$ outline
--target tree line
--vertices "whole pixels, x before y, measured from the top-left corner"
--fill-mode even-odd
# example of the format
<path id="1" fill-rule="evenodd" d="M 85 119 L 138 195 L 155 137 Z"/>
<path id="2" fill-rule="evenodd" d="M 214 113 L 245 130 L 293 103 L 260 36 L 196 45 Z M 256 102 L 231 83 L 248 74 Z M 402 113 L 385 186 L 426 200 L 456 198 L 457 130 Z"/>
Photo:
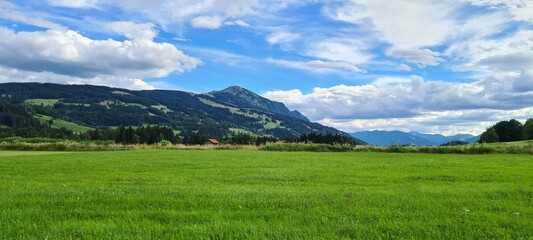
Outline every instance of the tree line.
<path id="1" fill-rule="evenodd" d="M 514 119 L 507 121 L 501 121 L 488 128 L 480 137 L 479 143 L 507 142 L 526 140 L 530 140 L 533 139 L 533 118 L 529 118 L 524 124 Z"/>
<path id="2" fill-rule="evenodd" d="M 75 135 L 72 131 L 65 129 L 55 129 L 50 127 L 47 123 L 43 123 L 32 116 L 35 114 L 29 107 L 22 105 L 13 105 L 0 101 L 0 138 L 12 137 L 15 136 L 27 138 L 37 138 L 41 137 L 50 138 L 56 138 L 71 139 L 75 137 Z"/>
<path id="3" fill-rule="evenodd" d="M 342 145 L 348 145 L 355 146 L 356 142 L 354 138 L 349 136 L 344 135 L 340 133 L 334 134 L 329 133 L 325 134 L 322 133 L 312 132 L 313 133 L 303 134 L 298 137 L 291 137 L 287 138 L 286 142 L 297 143 L 314 143 L 319 144 Z"/>

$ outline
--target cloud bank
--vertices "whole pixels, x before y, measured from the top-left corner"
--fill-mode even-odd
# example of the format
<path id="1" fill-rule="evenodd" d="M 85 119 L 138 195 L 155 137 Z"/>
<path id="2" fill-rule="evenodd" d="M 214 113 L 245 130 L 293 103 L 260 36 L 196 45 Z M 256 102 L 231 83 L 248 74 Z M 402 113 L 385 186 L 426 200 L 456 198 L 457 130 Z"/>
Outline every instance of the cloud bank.
<path id="1" fill-rule="evenodd" d="M 297 109 L 312 120 L 336 126 L 347 131 L 352 131 L 376 128 L 385 129 L 394 129 L 399 126 L 391 123 L 400 122 L 406 125 L 412 120 L 431 122 L 431 127 L 448 126 L 452 120 L 464 120 L 471 115 L 478 114 L 475 119 L 486 119 L 486 121 L 493 119 L 490 115 L 512 113 L 519 117 L 524 117 L 523 113 L 516 115 L 516 110 L 521 110 L 525 113 L 532 113 L 531 101 L 533 97 L 533 78 L 531 73 L 523 72 L 517 75 L 490 76 L 483 80 L 470 83 L 459 83 L 436 81 L 424 81 L 420 76 L 411 76 L 411 78 L 381 78 L 369 84 L 360 86 L 352 86 L 340 85 L 328 88 L 314 88 L 312 92 L 305 94 L 298 89 L 285 91 L 270 91 L 263 94 L 267 98 L 285 103 L 292 109 Z M 464 131 L 475 132 L 483 129 L 479 122 L 471 122 L 475 127 L 469 130 L 466 126 Z M 426 127 L 426 131 L 433 130 Z"/>

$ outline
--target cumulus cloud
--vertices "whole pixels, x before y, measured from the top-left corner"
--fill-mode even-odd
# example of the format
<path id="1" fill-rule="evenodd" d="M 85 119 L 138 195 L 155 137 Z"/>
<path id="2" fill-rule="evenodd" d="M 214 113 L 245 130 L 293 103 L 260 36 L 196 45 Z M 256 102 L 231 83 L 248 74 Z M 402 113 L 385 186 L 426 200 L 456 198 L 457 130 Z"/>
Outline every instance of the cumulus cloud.
<path id="1" fill-rule="evenodd" d="M 264 96 L 270 99 L 286 103 L 290 107 L 300 111 L 313 120 L 330 119 L 368 119 L 391 118 L 406 118 L 423 115 L 427 112 L 434 112 L 481 109 L 512 110 L 530 107 L 533 100 L 533 91 L 518 92 L 511 88 L 518 77 L 500 77 L 498 82 L 488 79 L 472 83 L 457 83 L 434 81 L 424 81 L 421 77 L 413 76 L 409 78 L 381 78 L 370 84 L 359 86 L 350 86 L 340 85 L 328 88 L 314 88 L 312 93 L 304 94 L 298 90 L 284 91 L 274 91 L 265 93 Z M 500 91 L 493 91 L 496 87 Z"/>
<path id="2" fill-rule="evenodd" d="M 424 81 L 420 76 L 413 76 L 409 78 L 380 78 L 370 84 L 359 86 L 352 86 L 340 85 L 328 88 L 314 88 L 312 92 L 305 94 L 299 90 L 277 91 L 272 91 L 262 94 L 267 98 L 285 103 L 290 109 L 297 109 L 312 120 L 347 131 L 353 131 L 374 129 L 387 130 L 416 130 L 424 132 L 437 132 L 453 134 L 459 132 L 469 132 L 473 134 L 478 134 L 496 121 L 512 118 L 525 119 L 533 115 L 533 108 L 530 104 L 533 100 L 533 82 L 530 73 L 525 73 L 518 75 L 495 76 L 471 83 L 455 83 L 435 81 Z"/>
<path id="3" fill-rule="evenodd" d="M 533 107 L 516 110 L 464 110 L 437 112 L 426 112 L 422 115 L 408 118 L 391 118 L 369 119 L 330 119 L 328 118 L 317 121 L 322 124 L 334 127 L 349 132 L 372 130 L 380 130 L 391 131 L 395 130 L 408 131 L 416 131 L 424 133 L 440 133 L 448 136 L 460 133 L 465 134 L 479 135 L 487 128 L 491 126 L 496 122 L 513 118 L 523 122 L 528 118 L 533 115 Z"/>
<path id="4" fill-rule="evenodd" d="M 113 40 L 93 40 L 73 31 L 68 30 L 64 31 L 50 30 L 43 32 L 15 32 L 6 28 L 0 28 L 0 65 L 11 68 L 35 72 L 51 72 L 56 74 L 84 78 L 93 78 L 101 76 L 118 76 L 135 79 L 150 77 L 163 77 L 175 72 L 182 72 L 194 69 L 201 61 L 186 55 L 171 44 L 163 43 L 156 43 L 145 39 L 121 42 Z"/>
<path id="5" fill-rule="evenodd" d="M 191 20 L 191 25 L 196 28 L 216 29 L 221 28 L 223 19 L 221 17 L 217 16 L 199 16 L 201 17 L 196 17 Z"/>
<path id="6" fill-rule="evenodd" d="M 440 64 L 444 59 L 439 57 L 440 53 L 432 51 L 429 49 L 393 49 L 388 52 L 388 55 L 399 58 L 402 58 L 408 62 L 416 64 L 420 67 L 431 66 L 436 66 Z"/>
<path id="7" fill-rule="evenodd" d="M 140 79 L 131 78 L 116 76 L 110 76 L 104 75 L 91 78 L 83 78 L 58 74 L 51 72 L 40 72 L 28 71 L 5 67 L 0 65 L 0 83 L 9 82 L 41 82 L 46 83 L 69 84 L 85 84 L 107 86 L 137 90 L 151 90 L 155 88 L 152 85 Z"/>

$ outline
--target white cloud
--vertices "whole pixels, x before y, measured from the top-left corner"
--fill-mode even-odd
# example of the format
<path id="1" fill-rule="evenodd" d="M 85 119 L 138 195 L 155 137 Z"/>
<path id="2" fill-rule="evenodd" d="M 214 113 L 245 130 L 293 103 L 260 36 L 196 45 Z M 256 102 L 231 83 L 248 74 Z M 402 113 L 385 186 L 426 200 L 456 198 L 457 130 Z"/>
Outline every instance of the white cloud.
<path id="1" fill-rule="evenodd" d="M 15 7 L 17 6 L 12 3 L 8 1 L 2 0 L 0 0 L 0 7 L 5 8 L 17 8 Z"/>
<path id="2" fill-rule="evenodd" d="M 224 25 L 229 26 L 235 26 L 246 27 L 250 27 L 250 25 L 244 21 L 242 20 L 236 20 L 234 21 L 228 21 L 224 22 Z"/>
<path id="3" fill-rule="evenodd" d="M 223 64 L 231 66 L 238 66 L 236 65 L 242 66 L 245 64 L 253 63 L 256 64 L 258 60 L 250 57 L 229 52 L 222 50 L 206 48 L 189 47 L 185 46 L 181 48 L 198 57 L 207 61 L 213 62 L 219 64 Z"/>
<path id="4" fill-rule="evenodd" d="M 414 74 L 411 78 L 391 77 L 381 77 L 372 82 L 371 85 L 375 86 L 379 88 L 390 86 L 402 86 L 409 85 L 414 80 L 418 81 L 422 81 L 424 80 Z"/>
<path id="5" fill-rule="evenodd" d="M 516 119 L 523 122 L 528 118 L 533 115 L 533 107 L 516 110 L 468 110 L 435 112 L 426 112 L 422 115 L 408 118 L 390 118 L 368 119 L 334 119 L 326 118 L 318 121 L 319 123 L 349 132 L 372 130 L 380 130 L 391 131 L 395 130 L 408 131 L 416 131 L 424 133 L 440 133 L 448 136 L 458 134 L 465 134 L 479 135 L 487 128 L 493 125 L 495 122 L 512 119 Z"/>
<path id="6" fill-rule="evenodd" d="M 123 78 L 137 79 L 149 77 L 163 77 L 175 72 L 182 72 L 194 69 L 201 61 L 186 55 L 169 43 L 156 43 L 145 39 L 129 41 L 101 40 L 93 40 L 71 30 L 64 31 L 50 30 L 43 32 L 20 32 L 16 33 L 12 30 L 0 27 L 0 65 L 21 70 L 36 72 L 50 72 L 62 75 L 84 78 L 94 78 L 102 76 L 119 76 Z"/>
<path id="7" fill-rule="evenodd" d="M 72 76 L 62 75 L 50 72 L 36 72 L 4 67 L 0 65 L 0 83 L 11 82 L 41 82 L 46 83 L 69 84 L 85 84 L 106 86 L 130 89 L 135 90 L 149 90 L 154 89 L 154 87 L 140 79 L 120 77 L 118 76 L 99 76 L 92 78 L 83 78 Z"/>
<path id="8" fill-rule="evenodd" d="M 221 17 L 217 16 L 199 16 L 201 17 L 196 17 L 191 20 L 191 25 L 196 28 L 216 29 L 221 28 L 223 19 Z"/>
<path id="9" fill-rule="evenodd" d="M 508 37 L 490 40 L 482 40 L 465 43 L 459 51 L 451 53 L 460 54 L 470 61 L 464 66 L 469 67 L 474 67 L 477 69 L 481 69 L 507 71 L 519 71 L 523 69 L 529 69 L 533 67 L 533 30 L 524 30 L 518 32 L 515 34 Z"/>
<path id="10" fill-rule="evenodd" d="M 296 33 L 292 33 L 287 31 L 281 30 L 283 31 L 277 31 L 272 33 L 268 35 L 266 39 L 268 43 L 270 43 L 272 45 L 276 44 L 289 43 L 294 41 L 300 38 L 302 36 L 301 35 Z"/>
<path id="11" fill-rule="evenodd" d="M 0 18 L 5 19 L 16 22 L 22 23 L 39 27 L 49 29 L 61 30 L 65 30 L 66 27 L 56 23 L 49 21 L 37 16 L 34 16 L 35 14 L 24 13 L 17 10 L 17 7 L 13 4 L 9 2 L 0 1 Z"/>
<path id="12" fill-rule="evenodd" d="M 387 54 L 394 57 L 402 58 L 411 63 L 417 64 L 419 67 L 432 66 L 436 66 L 445 60 L 439 57 L 440 53 L 432 51 L 429 49 L 391 49 Z"/>
<path id="13" fill-rule="evenodd" d="M 524 7 L 518 8 L 514 10 L 515 18 L 516 20 L 525 21 L 529 21 L 527 22 L 533 23 L 533 3 L 531 2 L 527 2 Z"/>
<path id="14" fill-rule="evenodd" d="M 345 70 L 357 73 L 361 73 L 366 72 L 356 66 L 353 65 L 345 62 L 326 62 L 318 60 L 314 60 L 314 61 L 307 62 L 306 65 L 307 65 L 314 68 L 323 69 L 334 69 Z"/>
<path id="15" fill-rule="evenodd" d="M 328 88 L 314 88 L 311 93 L 304 94 L 300 90 L 278 91 L 273 91 L 262 94 L 267 98 L 285 103 L 290 109 L 296 109 L 314 121 L 349 132 L 368 130 L 402 130 L 449 134 L 464 133 L 479 134 L 486 128 L 498 121 L 514 118 L 524 120 L 533 115 L 533 108 L 531 104 L 533 100 L 533 81 L 530 74 L 523 73 L 515 76 L 496 76 L 472 83 L 452 83 L 433 81 L 425 81 L 417 76 L 413 76 L 409 79 L 388 77 L 378 79 L 370 84 L 359 86 L 350 86 L 340 85 Z"/>
<path id="16" fill-rule="evenodd" d="M 352 39 L 341 39 L 337 38 L 335 39 L 329 39 L 315 42 L 310 45 L 306 50 L 305 55 L 316 58 L 319 58 L 331 61 L 345 62 L 356 65 L 367 63 L 374 57 L 371 54 L 367 53 L 365 43 L 358 40 Z"/>
<path id="17" fill-rule="evenodd" d="M 105 27 L 113 32 L 121 34 L 130 39 L 143 39 L 151 41 L 157 36 L 158 32 L 154 28 L 154 24 L 150 23 L 140 23 L 126 22 L 123 21 L 119 22 L 110 22 L 105 24 Z"/>
<path id="18" fill-rule="evenodd" d="M 365 73 L 365 71 L 352 64 L 344 62 L 330 62 L 318 60 L 308 61 L 292 61 L 276 59 L 268 58 L 270 59 L 265 60 L 269 63 L 275 64 L 282 67 L 289 68 L 298 69 L 315 73 L 323 74 L 326 73 L 337 73 L 340 71 L 344 71 L 356 73 Z"/>
<path id="19" fill-rule="evenodd" d="M 449 42 L 453 44 L 460 42 L 468 42 L 473 40 L 477 40 L 481 39 L 488 38 L 496 34 L 502 33 L 510 23 L 512 19 L 508 12 L 502 11 L 490 11 L 483 14 L 470 16 L 456 27 L 449 37 L 450 38 Z"/>
<path id="20" fill-rule="evenodd" d="M 399 70 L 404 71 L 408 71 L 408 72 L 412 70 L 412 68 L 408 65 L 404 64 L 400 64 L 397 68 Z"/>
<path id="21" fill-rule="evenodd" d="M 112 0 L 104 2 L 107 4 L 113 3 L 118 5 L 129 12 L 137 12 L 141 13 L 149 20 L 157 24 L 166 30 L 170 29 L 174 30 L 182 28 L 183 23 L 190 22 L 193 27 L 197 27 L 211 29 L 217 29 L 226 21 L 230 22 L 233 19 L 245 16 L 255 15 L 257 9 L 261 6 L 259 0 L 179 0 L 181 1 L 167 0 L 144 1 L 136 0 Z"/>
<path id="22" fill-rule="evenodd" d="M 504 76 L 496 79 L 485 79 L 481 81 L 470 83 L 457 83 L 434 81 L 425 81 L 416 75 L 409 78 L 385 78 L 377 79 L 374 83 L 360 86 L 350 86 L 340 85 L 328 88 L 314 88 L 311 93 L 305 94 L 298 90 L 268 92 L 263 95 L 270 99 L 283 102 L 293 109 L 297 109 L 313 120 L 330 119 L 369 119 L 392 118 L 410 118 L 423 115 L 427 112 L 460 111 L 480 109 L 509 110 L 521 109 L 530 106 L 533 101 L 533 91 L 515 90 L 512 85 L 517 81 L 524 82 L 518 79 L 519 76 Z M 533 88 L 528 81 L 526 89 Z"/>
<path id="23" fill-rule="evenodd" d="M 533 2 L 526 0 L 466 0 L 474 5 L 481 6 L 487 6 L 493 8 L 504 8 L 508 10 L 513 15 L 515 20 L 520 21 L 524 21 L 528 22 L 533 23 Z"/>
<path id="24" fill-rule="evenodd" d="M 98 0 L 47 0 L 48 4 L 52 6 L 58 7 L 75 8 L 93 8 L 97 6 L 98 4 Z"/>
<path id="25" fill-rule="evenodd" d="M 190 39 L 180 37 L 176 37 L 171 39 L 181 42 L 192 42 L 192 40 Z"/>
<path id="26" fill-rule="evenodd" d="M 382 40 L 389 43 L 398 48 L 418 48 L 432 46 L 443 43 L 453 31 L 455 24 L 452 17 L 456 9 L 458 4 L 447 1 L 419 1 L 397 0 L 393 1 L 383 0 L 350 0 L 338 7 L 331 7 L 325 10 L 327 15 L 333 19 L 350 23 L 361 26 L 370 26 L 376 32 L 377 32 Z"/>

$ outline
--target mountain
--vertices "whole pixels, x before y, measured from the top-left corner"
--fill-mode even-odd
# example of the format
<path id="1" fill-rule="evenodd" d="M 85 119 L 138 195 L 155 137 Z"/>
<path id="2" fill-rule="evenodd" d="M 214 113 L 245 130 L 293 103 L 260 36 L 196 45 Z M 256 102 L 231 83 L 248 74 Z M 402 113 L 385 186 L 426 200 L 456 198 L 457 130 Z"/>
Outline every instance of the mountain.
<path id="1" fill-rule="evenodd" d="M 364 131 L 360 132 L 352 133 L 351 135 L 368 143 L 374 145 L 382 146 L 399 145 L 409 145 L 426 146 L 439 145 L 454 141 L 463 141 L 471 143 L 479 140 L 479 136 L 475 136 L 467 134 L 459 134 L 451 136 L 446 136 L 439 134 L 424 134 L 416 132 L 388 131 Z"/>
<path id="2" fill-rule="evenodd" d="M 271 136 L 282 138 L 314 132 L 335 134 L 340 133 L 348 135 L 336 129 L 312 122 L 300 113 L 296 111 L 291 111 L 282 103 L 269 100 L 241 87 L 235 86 L 219 91 L 215 91 L 204 94 L 198 94 L 180 91 L 162 90 L 151 90 L 135 91 L 101 86 L 83 85 L 64 85 L 45 83 L 5 83 L 0 85 L 0 95 L 2 100 L 11 104 L 23 104 L 35 112 L 36 118 L 58 120 L 71 123 L 81 127 L 96 128 L 110 128 L 120 126 L 138 126 L 155 124 L 168 126 L 180 133 L 197 132 L 214 137 L 219 137 L 244 133 L 261 136 Z"/>
<path id="3" fill-rule="evenodd" d="M 235 106 L 245 107 L 260 110 L 277 114 L 282 115 L 293 117 L 310 123 L 309 119 L 299 112 L 295 110 L 296 111 L 291 111 L 283 104 L 279 102 L 272 101 L 256 94 L 248 90 L 238 86 L 233 86 L 225 89 L 221 91 L 214 91 L 207 94 L 214 97 L 213 101 L 220 101 L 231 104 Z"/>

